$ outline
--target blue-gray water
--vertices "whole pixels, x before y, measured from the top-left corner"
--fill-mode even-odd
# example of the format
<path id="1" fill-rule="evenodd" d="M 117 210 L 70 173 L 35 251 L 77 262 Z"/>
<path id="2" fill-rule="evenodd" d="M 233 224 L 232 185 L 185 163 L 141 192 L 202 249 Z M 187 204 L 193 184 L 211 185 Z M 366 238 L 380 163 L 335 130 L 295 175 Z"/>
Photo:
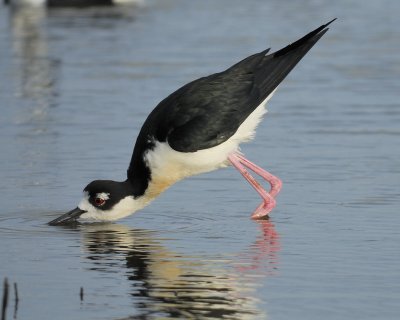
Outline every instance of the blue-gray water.
<path id="1" fill-rule="evenodd" d="M 247 319 L 398 319 L 400 312 L 400 56 L 399 1 L 299 1 L 293 2 L 250 0 L 193 1 L 151 0 L 138 5 L 109 8 L 43 10 L 39 8 L 14 10 L 0 6 L 0 195 L 0 276 L 18 284 L 19 299 L 16 319 L 197 319 L 206 318 Z M 191 178 L 174 186 L 148 207 L 134 215 L 112 224 L 83 225 L 76 227 L 49 227 L 45 223 L 77 205 L 84 186 L 93 179 L 124 179 L 136 135 L 146 116 L 161 99 L 188 81 L 224 69 L 245 56 L 271 46 L 278 49 L 334 17 L 339 17 L 324 38 L 316 45 L 283 83 L 269 104 L 269 113 L 259 128 L 256 140 L 242 147 L 247 156 L 282 179 L 284 186 L 269 222 L 255 222 L 248 218 L 260 201 L 257 195 L 233 168 Z M 12 288 L 6 318 L 14 317 L 14 300 Z M 84 290 L 83 302 L 79 296 L 81 286 Z"/>

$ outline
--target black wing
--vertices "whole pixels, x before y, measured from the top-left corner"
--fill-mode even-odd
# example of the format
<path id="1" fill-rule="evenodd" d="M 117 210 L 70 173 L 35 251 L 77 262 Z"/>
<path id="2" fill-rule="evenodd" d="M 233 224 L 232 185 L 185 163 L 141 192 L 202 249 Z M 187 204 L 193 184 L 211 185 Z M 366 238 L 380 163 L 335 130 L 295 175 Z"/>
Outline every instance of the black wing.
<path id="1" fill-rule="evenodd" d="M 160 142 L 168 141 L 169 145 L 175 150 L 183 152 L 191 152 L 216 146 L 230 138 L 244 121 L 273 91 L 327 30 L 327 26 L 335 20 L 328 22 L 292 44 L 272 54 L 267 54 L 269 49 L 246 58 L 223 72 L 214 74 L 194 81 L 185 85 L 160 102 L 148 117 L 143 126 L 137 140 L 128 175 L 131 179 L 130 174 L 135 166 L 135 158 L 141 157 L 143 152 L 152 146 L 150 141 L 153 137 Z"/>

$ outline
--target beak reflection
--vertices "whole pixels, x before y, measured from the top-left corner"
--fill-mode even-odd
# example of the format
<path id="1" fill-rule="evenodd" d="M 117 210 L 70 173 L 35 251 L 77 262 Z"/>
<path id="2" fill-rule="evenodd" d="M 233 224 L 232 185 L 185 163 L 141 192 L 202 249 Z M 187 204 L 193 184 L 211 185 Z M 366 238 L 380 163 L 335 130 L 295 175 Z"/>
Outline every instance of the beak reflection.
<path id="1" fill-rule="evenodd" d="M 68 212 L 53 220 L 47 223 L 52 226 L 66 224 L 76 222 L 76 221 L 82 214 L 86 212 L 85 210 L 82 210 L 78 207 L 76 207 L 76 208 Z"/>

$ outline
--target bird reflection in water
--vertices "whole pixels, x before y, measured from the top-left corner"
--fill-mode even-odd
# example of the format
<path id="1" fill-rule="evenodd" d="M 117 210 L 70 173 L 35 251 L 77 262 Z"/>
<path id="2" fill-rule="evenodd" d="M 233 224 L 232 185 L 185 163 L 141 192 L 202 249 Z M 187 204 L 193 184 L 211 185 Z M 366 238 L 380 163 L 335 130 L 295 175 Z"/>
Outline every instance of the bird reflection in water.
<path id="1" fill-rule="evenodd" d="M 175 252 L 167 247 L 168 240 L 161 240 L 158 234 L 149 230 L 131 229 L 127 226 L 116 224 L 103 224 L 83 225 L 79 226 L 82 232 L 84 249 L 87 259 L 92 262 L 89 270 L 114 273 L 122 267 L 127 267 L 126 275 L 131 284 L 131 290 L 129 294 L 133 297 L 134 306 L 133 315 L 122 319 L 132 319 L 154 317 L 196 319 L 204 317 L 239 319 L 258 317 L 266 317 L 265 311 L 258 309 L 256 289 L 260 281 L 259 277 L 251 277 L 255 274 L 267 276 L 272 274 L 271 270 L 277 270 L 277 258 L 279 247 L 279 236 L 271 222 L 267 221 L 258 221 L 262 234 L 245 250 L 232 257 L 209 255 L 193 256 Z"/>

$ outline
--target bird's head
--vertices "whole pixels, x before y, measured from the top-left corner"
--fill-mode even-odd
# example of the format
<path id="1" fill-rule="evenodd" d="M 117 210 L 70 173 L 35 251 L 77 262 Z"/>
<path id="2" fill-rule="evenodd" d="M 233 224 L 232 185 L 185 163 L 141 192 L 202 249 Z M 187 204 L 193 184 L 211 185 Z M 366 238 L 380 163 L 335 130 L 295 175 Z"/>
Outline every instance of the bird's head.
<path id="1" fill-rule="evenodd" d="M 112 221 L 125 217 L 131 214 L 144 206 L 140 198 L 136 199 L 133 194 L 133 188 L 129 181 L 119 182 L 108 180 L 95 180 L 87 185 L 84 189 L 83 194 L 83 198 L 76 208 L 57 218 L 49 222 L 50 225 L 58 225 L 76 221 L 78 220 L 83 222 Z"/>

